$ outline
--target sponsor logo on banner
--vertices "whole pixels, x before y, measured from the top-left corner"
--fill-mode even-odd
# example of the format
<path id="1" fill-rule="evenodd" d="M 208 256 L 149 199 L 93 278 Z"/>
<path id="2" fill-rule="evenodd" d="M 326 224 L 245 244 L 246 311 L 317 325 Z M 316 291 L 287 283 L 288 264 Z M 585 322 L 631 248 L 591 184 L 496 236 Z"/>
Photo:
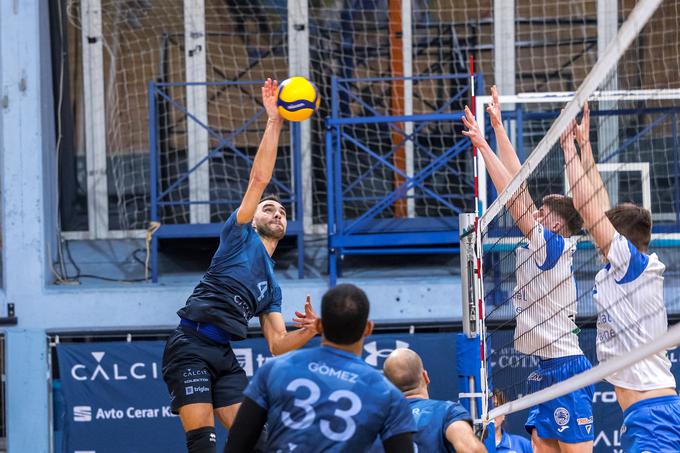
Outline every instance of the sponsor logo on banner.
<path id="1" fill-rule="evenodd" d="M 623 432 L 619 433 L 619 431 L 615 430 L 608 435 L 604 430 L 599 432 L 596 436 L 594 440 L 594 445 L 595 447 L 601 444 L 608 447 L 621 447 L 620 436 Z"/>
<path id="2" fill-rule="evenodd" d="M 593 394 L 593 398 L 592 402 L 595 403 L 599 402 L 606 403 L 617 403 L 617 399 L 614 391 L 595 391 Z"/>
<path id="3" fill-rule="evenodd" d="M 234 348 L 233 351 L 241 367 L 245 372 L 247 377 L 252 377 L 254 373 L 253 353 L 252 348 Z"/>
<path id="4" fill-rule="evenodd" d="M 505 347 L 498 351 L 491 349 L 490 358 L 490 363 L 492 368 L 498 367 L 503 368 L 535 368 L 539 365 L 540 358 L 536 356 L 530 356 L 517 353 L 514 348 L 509 348 Z"/>
<path id="5" fill-rule="evenodd" d="M 76 422 L 88 422 L 92 421 L 92 406 L 73 406 L 73 420 Z"/>
<path id="6" fill-rule="evenodd" d="M 562 407 L 558 407 L 554 412 L 554 417 L 555 421 L 559 426 L 563 426 L 568 424 L 570 419 L 570 415 L 568 410 L 566 408 Z"/>
<path id="7" fill-rule="evenodd" d="M 400 340 L 396 340 L 394 348 L 386 348 L 378 349 L 378 341 L 373 341 L 369 342 L 364 345 L 364 349 L 368 354 L 364 359 L 366 363 L 374 367 L 378 367 L 378 358 L 384 359 L 388 357 L 391 352 L 398 348 L 409 348 L 409 343 Z"/>
<path id="8" fill-rule="evenodd" d="M 158 408 L 139 408 L 131 406 L 124 409 L 110 408 L 98 408 L 95 410 L 90 406 L 74 406 L 73 411 L 74 416 L 73 418 L 75 422 L 90 422 L 94 420 L 111 420 L 134 419 L 148 419 L 178 417 L 170 411 L 170 406 L 165 406 Z"/>
<path id="9" fill-rule="evenodd" d="M 105 363 L 105 352 L 90 352 L 94 359 L 94 363 L 84 364 L 76 364 L 71 367 L 70 373 L 72 378 L 77 381 L 94 381 L 99 380 L 112 381 L 124 381 L 129 379 L 136 380 L 159 379 L 159 365 L 155 362 L 149 363 L 137 362 L 127 365 L 123 365 L 116 363 Z"/>

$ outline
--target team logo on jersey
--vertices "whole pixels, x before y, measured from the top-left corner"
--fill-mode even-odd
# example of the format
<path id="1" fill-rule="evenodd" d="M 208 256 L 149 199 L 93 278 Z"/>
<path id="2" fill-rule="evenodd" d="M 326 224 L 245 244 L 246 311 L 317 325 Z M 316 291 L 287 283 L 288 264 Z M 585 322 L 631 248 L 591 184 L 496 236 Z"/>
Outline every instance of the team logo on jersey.
<path id="1" fill-rule="evenodd" d="M 543 377 L 541 374 L 535 371 L 531 373 L 530 373 L 526 380 L 533 381 L 538 381 L 538 382 L 542 381 Z"/>
<path id="2" fill-rule="evenodd" d="M 564 426 L 568 424 L 570 419 L 570 415 L 568 410 L 566 408 L 562 407 L 558 407 L 554 412 L 554 418 L 556 423 L 560 426 Z"/>
<path id="3" fill-rule="evenodd" d="M 580 425 L 585 425 L 592 424 L 593 422 L 593 418 L 592 416 L 590 417 L 583 417 L 577 418 L 577 424 Z"/>
<path id="4" fill-rule="evenodd" d="M 376 341 L 370 342 L 364 345 L 364 350 L 369 354 L 364 358 L 365 362 L 372 366 L 377 367 L 379 358 L 386 358 L 394 349 L 401 348 L 409 348 L 409 343 L 399 340 L 395 340 L 395 348 L 387 348 L 379 349 Z"/>

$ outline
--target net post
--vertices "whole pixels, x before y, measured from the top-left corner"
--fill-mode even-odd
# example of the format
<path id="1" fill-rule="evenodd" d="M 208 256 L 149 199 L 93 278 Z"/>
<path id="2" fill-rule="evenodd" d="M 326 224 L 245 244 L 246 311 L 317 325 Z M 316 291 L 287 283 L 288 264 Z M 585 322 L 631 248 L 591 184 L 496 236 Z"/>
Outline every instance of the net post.
<path id="1" fill-rule="evenodd" d="M 477 249 L 480 242 L 478 227 L 479 223 L 477 213 L 463 213 L 459 217 L 461 292 L 463 331 L 457 338 L 457 366 L 460 388 L 464 390 L 458 396 L 469 411 L 478 432 L 483 433 L 486 426 L 484 417 L 488 411 L 487 406 L 488 385 L 484 363 L 486 346 L 483 340 L 483 322 L 481 288 L 481 259 Z M 495 442 L 492 436 L 487 436 L 487 451 L 495 451 Z"/>

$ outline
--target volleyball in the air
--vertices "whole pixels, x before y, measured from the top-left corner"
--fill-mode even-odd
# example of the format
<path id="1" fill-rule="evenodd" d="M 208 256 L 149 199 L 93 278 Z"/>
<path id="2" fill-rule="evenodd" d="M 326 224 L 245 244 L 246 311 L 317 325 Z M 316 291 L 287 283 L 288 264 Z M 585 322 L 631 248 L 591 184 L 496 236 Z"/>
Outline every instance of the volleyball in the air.
<path id="1" fill-rule="evenodd" d="M 281 82 L 278 93 L 277 102 L 278 110 L 281 116 L 287 120 L 296 122 L 303 121 L 311 117 L 315 110 L 319 107 L 320 101 L 319 93 L 315 86 L 304 77 L 296 76 L 287 79 Z"/>

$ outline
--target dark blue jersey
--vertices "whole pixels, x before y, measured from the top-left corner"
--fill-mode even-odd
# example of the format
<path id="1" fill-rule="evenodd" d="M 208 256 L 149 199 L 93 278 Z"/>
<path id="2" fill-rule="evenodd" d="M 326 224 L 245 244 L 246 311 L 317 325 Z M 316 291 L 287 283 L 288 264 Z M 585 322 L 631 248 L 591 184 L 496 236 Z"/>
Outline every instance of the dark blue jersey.
<path id="1" fill-rule="evenodd" d="M 472 422 L 469 413 L 457 402 L 417 398 L 408 398 L 407 400 L 416 425 L 417 432 L 413 436 L 415 453 L 443 453 L 456 452 L 453 447 L 446 438 L 446 430 L 453 422 L 460 421 Z M 376 442 L 369 451 L 373 453 L 380 453 L 384 451 L 381 444 Z"/>
<path id="2" fill-rule="evenodd" d="M 273 272 L 273 262 L 262 242 L 250 223 L 243 225 L 237 223 L 235 211 L 224 224 L 220 236 L 220 243 L 209 268 L 188 299 L 186 305 L 177 312 L 180 317 L 188 320 L 213 324 L 231 334 L 233 339 L 242 339 L 246 337 L 248 321 L 254 316 L 270 311 L 281 312 L 281 291 Z"/>
<path id="3" fill-rule="evenodd" d="M 531 442 L 527 439 L 521 436 L 507 433 L 508 432 L 503 431 L 502 437 L 500 443 L 496 447 L 496 453 L 532 453 L 532 447 Z"/>
<path id="4" fill-rule="evenodd" d="M 267 451 L 278 452 L 364 452 L 378 439 L 385 440 L 399 434 L 415 431 L 413 416 L 403 395 L 377 371 L 354 354 L 327 346 L 296 351 L 268 362 L 256 372 L 244 394 L 268 412 L 268 436 Z"/>

